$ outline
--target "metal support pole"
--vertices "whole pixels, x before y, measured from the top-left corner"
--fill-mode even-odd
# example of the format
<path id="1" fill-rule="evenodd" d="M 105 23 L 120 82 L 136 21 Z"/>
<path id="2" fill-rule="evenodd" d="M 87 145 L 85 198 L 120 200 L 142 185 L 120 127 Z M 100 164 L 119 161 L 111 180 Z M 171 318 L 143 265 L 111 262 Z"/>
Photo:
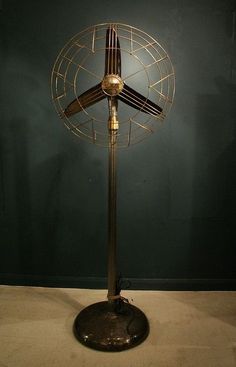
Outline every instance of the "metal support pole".
<path id="1" fill-rule="evenodd" d="M 116 119 L 116 106 L 112 99 L 110 99 L 109 108 L 110 106 L 110 117 L 108 122 L 109 134 L 109 153 L 108 176 L 108 300 L 111 304 L 115 301 L 110 298 L 116 296 L 117 287 L 116 283 L 117 279 L 117 269 L 116 271 L 117 263 L 117 226 L 116 219 L 117 215 L 116 204 L 117 198 L 116 175 L 116 153 L 117 143 L 116 141 L 117 137 L 118 123 Z"/>
<path id="2" fill-rule="evenodd" d="M 111 97 L 108 101 L 109 103 L 109 118 L 108 122 L 109 136 L 109 153 L 108 176 L 108 301 L 99 302 L 89 306 L 82 310 L 76 318 L 74 324 L 74 331 L 77 338 L 81 343 L 94 349 L 108 351 L 119 351 L 130 348 L 140 343 L 147 337 L 149 330 L 148 320 L 142 311 L 129 303 L 124 302 L 120 303 L 121 298 L 117 286 L 117 280 L 116 259 L 117 255 L 116 246 L 117 239 L 116 206 L 117 197 L 116 186 L 116 160 L 117 138 L 119 125 L 117 119 L 117 100 Z"/>

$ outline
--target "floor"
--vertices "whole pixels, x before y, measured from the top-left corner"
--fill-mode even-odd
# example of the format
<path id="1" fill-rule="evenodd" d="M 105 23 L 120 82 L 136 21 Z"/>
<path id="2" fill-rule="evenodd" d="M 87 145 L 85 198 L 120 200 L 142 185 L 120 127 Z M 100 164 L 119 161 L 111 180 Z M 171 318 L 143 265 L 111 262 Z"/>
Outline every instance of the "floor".
<path id="1" fill-rule="evenodd" d="M 186 367 L 236 367 L 236 292 L 174 292 L 152 291 L 124 291 L 123 295 L 134 301 L 130 301 L 143 310 L 149 319 L 150 325 L 150 334 L 145 342 L 133 349 L 121 352 L 102 352 L 93 350 L 83 346 L 74 337 L 72 331 L 73 320 L 79 311 L 89 304 L 105 300 L 106 290 L 62 289 L 30 287 L 0 286 L 0 367 L 85 367 Z"/>

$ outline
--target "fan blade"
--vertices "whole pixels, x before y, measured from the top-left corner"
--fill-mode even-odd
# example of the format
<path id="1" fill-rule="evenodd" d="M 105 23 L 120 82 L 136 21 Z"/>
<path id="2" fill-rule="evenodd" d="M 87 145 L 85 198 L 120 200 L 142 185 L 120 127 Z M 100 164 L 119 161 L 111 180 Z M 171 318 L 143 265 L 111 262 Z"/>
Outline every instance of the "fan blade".
<path id="1" fill-rule="evenodd" d="M 124 86 L 122 90 L 118 95 L 117 97 L 123 102 L 132 107 L 136 109 L 144 112 L 151 115 L 155 116 L 160 115 L 163 109 L 156 104 L 139 93 L 127 85 L 125 83 Z"/>
<path id="2" fill-rule="evenodd" d="M 101 85 L 101 83 L 99 83 L 99 84 L 91 88 L 82 94 L 72 102 L 68 105 L 64 111 L 64 116 L 69 117 L 98 102 L 105 98 L 106 96 L 103 92 Z"/>
<path id="3" fill-rule="evenodd" d="M 121 58 L 120 45 L 116 30 L 110 26 L 107 30 L 106 35 L 106 42 L 105 63 L 105 75 L 111 74 L 115 74 L 121 76 Z"/>

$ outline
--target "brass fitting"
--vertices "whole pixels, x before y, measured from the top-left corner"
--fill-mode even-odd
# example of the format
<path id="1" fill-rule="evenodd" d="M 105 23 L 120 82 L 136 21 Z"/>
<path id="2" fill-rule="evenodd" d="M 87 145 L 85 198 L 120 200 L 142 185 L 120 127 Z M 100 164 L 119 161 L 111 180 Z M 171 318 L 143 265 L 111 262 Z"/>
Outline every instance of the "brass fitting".
<path id="1" fill-rule="evenodd" d="M 108 122 L 108 126 L 109 130 L 118 130 L 119 128 L 119 123 L 117 119 L 117 116 L 116 115 L 112 115 L 111 117 L 110 115 Z"/>

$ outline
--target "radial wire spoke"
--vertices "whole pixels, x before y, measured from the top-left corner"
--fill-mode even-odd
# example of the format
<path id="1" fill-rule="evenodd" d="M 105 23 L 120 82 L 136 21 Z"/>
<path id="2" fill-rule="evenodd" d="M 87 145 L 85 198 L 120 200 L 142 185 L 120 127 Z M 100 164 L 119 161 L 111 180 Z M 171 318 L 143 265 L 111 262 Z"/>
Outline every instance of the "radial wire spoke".
<path id="1" fill-rule="evenodd" d="M 100 101 L 106 97 L 101 87 L 101 83 L 99 83 L 82 94 L 69 104 L 64 111 L 65 116 L 68 117 L 73 115 Z"/>

